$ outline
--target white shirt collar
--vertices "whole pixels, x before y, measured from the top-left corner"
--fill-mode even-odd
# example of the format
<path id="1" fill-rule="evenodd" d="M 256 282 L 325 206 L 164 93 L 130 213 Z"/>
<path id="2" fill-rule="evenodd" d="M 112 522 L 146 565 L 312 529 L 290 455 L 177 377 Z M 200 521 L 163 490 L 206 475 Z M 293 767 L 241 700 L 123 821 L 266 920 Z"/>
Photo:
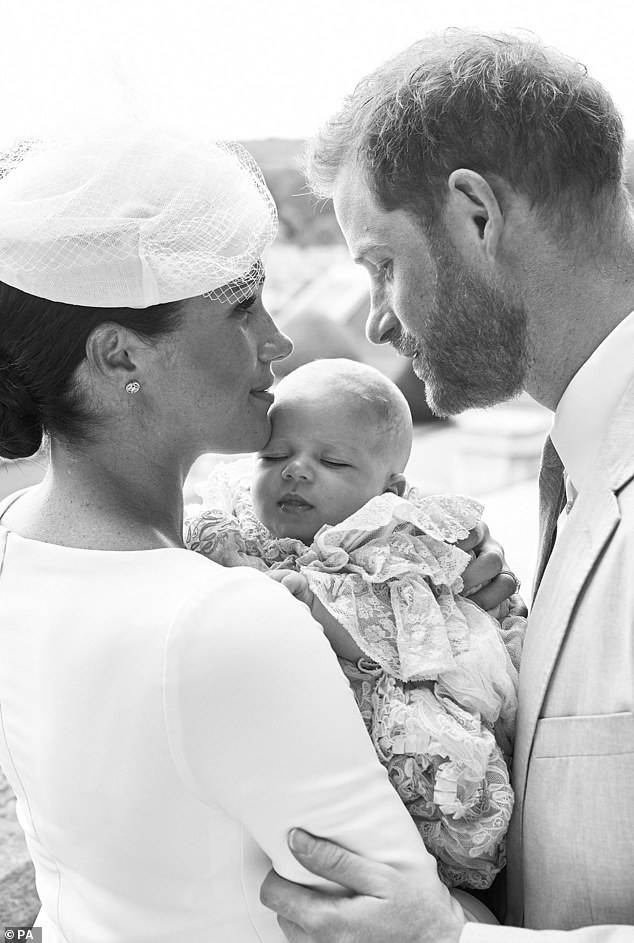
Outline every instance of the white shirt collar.
<path id="1" fill-rule="evenodd" d="M 592 469 L 611 415 L 634 374 L 634 310 L 614 328 L 579 369 L 568 385 L 557 407 L 551 432 L 551 438 L 576 492 L 580 491 L 588 474 Z"/>

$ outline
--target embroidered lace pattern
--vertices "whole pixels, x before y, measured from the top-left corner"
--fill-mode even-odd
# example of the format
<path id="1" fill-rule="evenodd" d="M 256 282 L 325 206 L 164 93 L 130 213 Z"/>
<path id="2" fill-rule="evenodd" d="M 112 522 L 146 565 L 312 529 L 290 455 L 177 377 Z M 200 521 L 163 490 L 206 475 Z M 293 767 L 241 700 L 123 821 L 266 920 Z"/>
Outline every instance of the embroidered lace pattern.
<path id="1" fill-rule="evenodd" d="M 514 803 L 509 777 L 517 704 L 518 669 L 526 619 L 507 617 L 501 625 L 463 595 L 462 574 L 471 557 L 455 545 L 478 522 L 483 508 L 474 499 L 456 495 L 422 496 L 412 488 L 404 499 L 391 494 L 380 495 L 340 524 L 321 528 L 310 547 L 295 539 L 274 537 L 255 516 L 250 499 L 249 484 L 252 466 L 249 460 L 217 467 L 201 493 L 203 504 L 188 508 L 185 526 L 185 545 L 224 565 L 299 569 L 320 601 L 365 653 L 356 664 L 339 658 L 379 757 L 429 849 L 437 858 L 440 877 L 450 886 L 487 888 L 505 862 L 505 837 Z"/>
<path id="2" fill-rule="evenodd" d="M 245 565 L 264 571 L 271 568 L 296 568 L 296 561 L 306 550 L 306 545 L 301 541 L 290 538 L 277 538 L 256 518 L 250 499 L 250 480 L 254 464 L 249 458 L 228 464 L 220 463 L 201 489 L 202 505 L 193 505 L 186 508 L 184 532 L 186 546 L 225 566 Z"/>

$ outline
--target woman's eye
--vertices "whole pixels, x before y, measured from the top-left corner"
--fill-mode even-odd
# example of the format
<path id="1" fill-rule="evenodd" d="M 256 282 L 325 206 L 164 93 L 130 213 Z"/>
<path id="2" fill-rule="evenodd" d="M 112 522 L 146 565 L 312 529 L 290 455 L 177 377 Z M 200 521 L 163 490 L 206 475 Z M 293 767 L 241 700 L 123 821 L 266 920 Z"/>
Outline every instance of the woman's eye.
<path id="1" fill-rule="evenodd" d="M 393 274 L 393 264 L 392 260 L 386 260 L 376 265 L 377 274 L 380 279 L 391 279 Z"/>
<path id="2" fill-rule="evenodd" d="M 238 312 L 246 313 L 251 309 L 257 300 L 257 295 L 254 294 L 243 300 L 239 302 L 239 303 L 234 310 Z"/>

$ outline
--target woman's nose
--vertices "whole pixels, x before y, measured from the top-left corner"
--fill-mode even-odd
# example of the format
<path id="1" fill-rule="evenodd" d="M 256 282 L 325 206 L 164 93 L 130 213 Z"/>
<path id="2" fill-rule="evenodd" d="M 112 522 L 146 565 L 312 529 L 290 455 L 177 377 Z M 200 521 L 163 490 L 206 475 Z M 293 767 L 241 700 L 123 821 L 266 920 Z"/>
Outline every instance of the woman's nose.
<path id="1" fill-rule="evenodd" d="M 377 303 L 372 299 L 371 308 L 366 323 L 366 336 L 373 344 L 381 344 L 388 343 L 393 332 L 399 328 L 399 322 L 389 305 Z"/>
<path id="2" fill-rule="evenodd" d="M 281 332 L 277 327 L 269 315 L 269 329 L 260 346 L 259 355 L 262 361 L 268 363 L 286 358 L 293 351 L 293 343 L 290 338 Z"/>

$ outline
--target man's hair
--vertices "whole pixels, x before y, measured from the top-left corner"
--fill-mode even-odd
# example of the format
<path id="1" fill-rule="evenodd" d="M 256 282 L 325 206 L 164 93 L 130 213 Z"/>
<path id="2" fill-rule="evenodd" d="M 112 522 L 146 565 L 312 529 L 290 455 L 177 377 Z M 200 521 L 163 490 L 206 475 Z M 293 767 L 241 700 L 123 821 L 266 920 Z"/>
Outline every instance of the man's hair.
<path id="1" fill-rule="evenodd" d="M 379 206 L 388 211 L 401 208 L 414 212 L 429 231 L 439 222 L 445 202 L 447 177 L 457 168 L 467 168 L 484 175 L 497 175 L 530 199 L 532 205 L 560 232 L 575 218 L 594 219 L 605 201 L 612 204 L 621 189 L 624 136 L 622 121 L 608 92 L 587 74 L 585 67 L 534 39 L 522 39 L 508 35 L 486 35 L 467 30 L 451 30 L 416 43 L 363 79 L 310 145 L 307 155 L 307 177 L 317 196 L 331 197 L 340 166 L 351 160 L 357 161 Z"/>

